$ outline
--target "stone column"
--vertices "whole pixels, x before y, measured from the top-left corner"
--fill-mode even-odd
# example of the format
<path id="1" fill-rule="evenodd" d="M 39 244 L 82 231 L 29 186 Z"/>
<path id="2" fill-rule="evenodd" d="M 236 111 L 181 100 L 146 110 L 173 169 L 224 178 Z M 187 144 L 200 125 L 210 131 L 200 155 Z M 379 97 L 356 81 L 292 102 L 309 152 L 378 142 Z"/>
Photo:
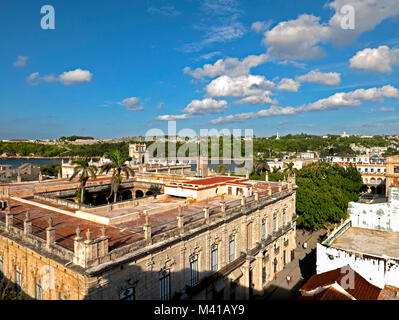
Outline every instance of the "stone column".
<path id="1" fill-rule="evenodd" d="M 13 225 L 13 214 L 11 212 L 9 207 L 8 206 L 6 213 L 6 217 L 5 221 L 6 225 L 6 230 L 9 231 L 10 231 L 10 230 Z"/>
<path id="2" fill-rule="evenodd" d="M 256 269 L 257 267 L 256 279 L 254 279 L 255 287 L 254 289 L 259 292 L 257 293 L 261 295 L 263 294 L 262 269 L 263 267 L 263 255 L 261 250 L 256 256 Z"/>
<path id="3" fill-rule="evenodd" d="M 204 213 L 205 223 L 209 224 L 207 223 L 209 223 L 210 212 L 209 214 L 209 209 L 210 208 L 206 207 L 203 209 Z"/>
<path id="4" fill-rule="evenodd" d="M 177 217 L 177 222 L 180 235 L 181 234 L 185 233 L 184 232 L 184 217 L 182 213 L 182 207 L 180 206 L 179 205 Z"/>
<path id="5" fill-rule="evenodd" d="M 27 210 L 24 222 L 24 235 L 26 236 L 32 233 L 32 220 L 30 216 L 29 210 Z"/>
<path id="6" fill-rule="evenodd" d="M 269 180 L 268 172 L 266 172 L 265 179 L 266 182 L 270 181 Z"/>
<path id="7" fill-rule="evenodd" d="M 46 228 L 46 250 L 51 251 L 51 247 L 55 244 L 55 232 L 56 228 L 54 227 L 53 226 L 53 221 L 51 217 L 50 217 L 48 221 L 50 227 Z"/>

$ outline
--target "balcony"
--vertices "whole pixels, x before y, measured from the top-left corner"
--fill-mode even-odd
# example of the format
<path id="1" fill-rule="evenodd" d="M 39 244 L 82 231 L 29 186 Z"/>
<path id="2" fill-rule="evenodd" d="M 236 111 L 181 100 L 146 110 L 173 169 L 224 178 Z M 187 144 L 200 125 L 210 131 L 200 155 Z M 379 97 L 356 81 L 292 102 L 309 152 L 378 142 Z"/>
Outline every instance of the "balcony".
<path id="1" fill-rule="evenodd" d="M 288 239 L 284 241 L 284 245 L 286 248 L 289 244 L 289 240 Z"/>
<path id="2" fill-rule="evenodd" d="M 276 248 L 274 248 L 274 252 L 276 255 L 280 252 L 280 248 L 278 247 Z"/>

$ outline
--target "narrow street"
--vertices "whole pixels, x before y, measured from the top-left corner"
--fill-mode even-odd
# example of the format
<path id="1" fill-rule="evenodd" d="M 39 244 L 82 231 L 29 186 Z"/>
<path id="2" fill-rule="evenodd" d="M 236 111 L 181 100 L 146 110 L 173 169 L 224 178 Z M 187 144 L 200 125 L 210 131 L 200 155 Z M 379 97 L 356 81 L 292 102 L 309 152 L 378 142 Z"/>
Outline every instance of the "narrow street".
<path id="1" fill-rule="evenodd" d="M 291 300 L 296 298 L 298 290 L 306 280 L 316 273 L 316 245 L 320 236 L 326 233 L 325 228 L 312 233 L 308 232 L 304 232 L 301 230 L 297 230 L 297 248 L 295 251 L 295 259 L 285 266 L 283 270 L 277 274 L 277 279 L 272 280 L 269 285 L 265 288 L 264 295 L 260 297 L 256 297 L 255 299 L 269 300 Z M 292 276 L 293 280 L 288 282 L 287 279 L 287 275 Z M 302 247 L 304 242 L 307 242 L 307 248 Z"/>

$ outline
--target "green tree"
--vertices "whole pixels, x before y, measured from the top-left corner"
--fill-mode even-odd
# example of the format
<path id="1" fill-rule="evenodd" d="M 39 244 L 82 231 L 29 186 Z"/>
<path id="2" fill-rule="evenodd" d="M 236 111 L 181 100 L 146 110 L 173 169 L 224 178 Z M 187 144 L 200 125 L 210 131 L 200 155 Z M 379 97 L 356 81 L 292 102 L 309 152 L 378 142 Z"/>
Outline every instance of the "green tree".
<path id="1" fill-rule="evenodd" d="M 338 222 L 342 219 L 346 218 L 348 205 L 349 201 L 357 201 L 359 197 L 359 193 L 363 185 L 360 173 L 352 166 L 345 168 L 338 165 L 331 165 L 327 163 L 313 163 L 301 169 L 297 174 L 296 183 L 298 187 L 296 199 L 296 209 L 298 216 L 297 223 L 298 227 L 302 227 L 308 229 L 318 229 L 329 223 L 334 223 Z"/>
<path id="2" fill-rule="evenodd" d="M 81 196 L 80 199 L 80 203 L 84 203 L 85 186 L 90 177 L 95 178 L 96 178 L 97 167 L 89 164 L 89 161 L 87 157 L 83 157 L 85 158 L 79 158 L 72 161 L 72 164 L 76 166 L 74 168 L 74 172 L 72 175 L 69 180 L 73 180 L 75 177 L 79 175 L 80 188 L 79 188 Z"/>
<path id="3" fill-rule="evenodd" d="M 224 175 L 225 174 L 227 170 L 227 166 L 222 164 L 219 164 L 217 168 L 217 172 L 222 175 Z"/>
<path id="4" fill-rule="evenodd" d="M 126 178 L 133 177 L 135 174 L 134 170 L 128 165 L 124 162 L 131 161 L 131 157 L 126 156 L 122 155 L 118 149 L 110 153 L 107 153 L 103 156 L 111 161 L 101 166 L 101 171 L 107 174 L 112 170 L 111 189 L 110 197 L 113 193 L 114 197 L 114 202 L 118 201 L 117 200 L 117 194 L 119 190 L 120 184 L 123 180 L 122 173 L 125 173 Z"/>

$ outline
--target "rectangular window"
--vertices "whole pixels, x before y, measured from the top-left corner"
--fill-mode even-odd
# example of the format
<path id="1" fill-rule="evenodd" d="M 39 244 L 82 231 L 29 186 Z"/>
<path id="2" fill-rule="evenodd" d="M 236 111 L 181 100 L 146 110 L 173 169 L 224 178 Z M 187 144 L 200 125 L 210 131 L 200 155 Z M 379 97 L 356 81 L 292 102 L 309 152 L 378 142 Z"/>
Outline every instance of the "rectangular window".
<path id="1" fill-rule="evenodd" d="M 124 289 L 120 291 L 119 298 L 121 300 L 135 300 L 135 288 L 133 287 L 129 287 L 131 288 Z"/>
<path id="2" fill-rule="evenodd" d="M 4 278 L 3 277 L 3 258 L 4 257 L 0 256 L 0 279 Z"/>
<path id="3" fill-rule="evenodd" d="M 218 269 L 218 247 L 215 243 L 211 248 L 211 271 L 217 271 Z"/>
<path id="4" fill-rule="evenodd" d="M 168 270 L 163 270 L 160 274 L 160 300 L 170 300 L 170 271 Z"/>
<path id="5" fill-rule="evenodd" d="M 277 230 L 277 216 L 275 213 L 273 216 L 273 231 L 276 232 Z"/>
<path id="6" fill-rule="evenodd" d="M 230 236 L 229 241 L 229 262 L 232 262 L 235 258 L 235 238 L 232 234 L 232 236 Z"/>
<path id="7" fill-rule="evenodd" d="M 266 238 L 266 219 L 262 219 L 262 240 Z"/>
<path id="8" fill-rule="evenodd" d="M 193 255 L 195 256 L 190 257 L 190 283 L 191 287 L 192 287 L 198 284 L 198 255 Z"/>
<path id="9" fill-rule="evenodd" d="M 262 283 L 265 283 L 266 281 L 266 267 L 263 267 L 262 270 Z"/>
<path id="10" fill-rule="evenodd" d="M 21 290 L 22 278 L 22 274 L 21 270 L 17 265 L 15 268 L 15 276 L 16 290 L 19 292 Z"/>
<path id="11" fill-rule="evenodd" d="M 42 291 L 41 280 L 39 279 L 37 279 L 35 283 L 35 296 L 36 300 L 42 300 Z"/>
<path id="12" fill-rule="evenodd" d="M 283 224 L 285 227 L 286 223 L 286 209 L 283 209 Z"/>

